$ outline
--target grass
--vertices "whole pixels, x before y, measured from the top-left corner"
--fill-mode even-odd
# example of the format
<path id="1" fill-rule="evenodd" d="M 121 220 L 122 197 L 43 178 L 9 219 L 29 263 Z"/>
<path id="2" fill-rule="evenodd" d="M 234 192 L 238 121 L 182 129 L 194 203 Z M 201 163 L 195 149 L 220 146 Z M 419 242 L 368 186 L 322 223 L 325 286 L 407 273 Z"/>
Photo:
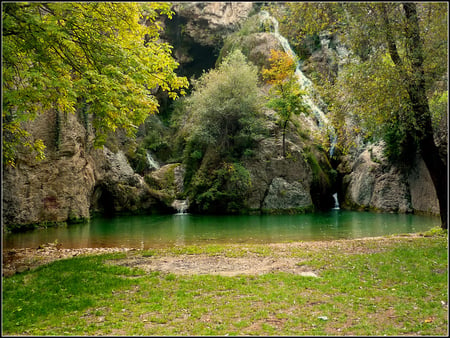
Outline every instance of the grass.
<path id="1" fill-rule="evenodd" d="M 282 272 L 259 275 L 243 275 L 235 277 L 226 277 L 214 275 L 178 275 L 171 273 L 147 272 L 104 262 L 124 258 L 126 254 L 78 257 L 54 262 L 36 269 L 3 279 L 3 335 L 329 335 L 415 335 L 448 336 L 448 271 L 447 236 L 435 232 L 423 237 L 413 237 L 360 241 L 337 241 L 325 247 L 308 248 L 287 245 L 281 252 L 275 247 L 260 245 L 216 245 L 194 246 L 136 252 L 143 257 L 186 254 L 221 255 L 232 257 L 245 257 L 246 252 L 266 257 L 286 256 L 298 258 L 299 263 L 319 272 L 320 278 L 306 277 Z"/>

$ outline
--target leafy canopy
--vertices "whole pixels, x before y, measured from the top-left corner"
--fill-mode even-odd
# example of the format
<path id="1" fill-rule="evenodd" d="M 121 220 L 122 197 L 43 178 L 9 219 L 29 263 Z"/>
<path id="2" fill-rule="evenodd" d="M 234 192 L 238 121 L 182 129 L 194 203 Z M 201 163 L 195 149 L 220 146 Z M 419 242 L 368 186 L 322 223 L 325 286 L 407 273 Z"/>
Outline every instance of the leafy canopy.
<path id="1" fill-rule="evenodd" d="M 268 83 L 272 85 L 269 92 L 269 97 L 268 106 L 275 110 L 283 127 L 283 153 L 285 157 L 285 136 L 287 125 L 293 115 L 297 115 L 301 113 L 307 113 L 307 106 L 303 100 L 303 96 L 307 93 L 300 88 L 295 71 L 296 65 L 292 56 L 285 52 L 275 50 L 271 50 L 271 56 L 269 60 L 271 65 L 270 69 L 263 69 L 262 74 Z"/>
<path id="2" fill-rule="evenodd" d="M 203 74 L 201 78 L 195 82 L 192 96 L 188 98 L 186 110 L 190 117 L 184 128 L 184 132 L 187 137 L 187 143 L 184 156 L 186 165 L 186 171 L 185 182 L 188 196 L 191 202 L 191 208 L 204 212 L 219 213 L 238 213 L 245 209 L 246 195 L 251 184 L 249 173 L 240 163 L 241 157 L 251 155 L 252 149 L 265 132 L 260 112 L 262 105 L 262 98 L 259 93 L 257 67 L 247 62 L 245 57 L 240 50 L 235 50 L 229 54 L 217 68 Z"/>
<path id="3" fill-rule="evenodd" d="M 279 15 L 281 22 L 281 30 L 297 43 L 308 36 L 322 32 L 337 33 L 342 47 L 346 48 L 349 53 L 333 82 L 323 81 L 322 94 L 329 104 L 329 110 L 333 116 L 338 130 L 344 130 L 349 122 L 348 116 L 352 115 L 352 120 L 357 121 L 353 127 L 352 134 L 359 134 L 370 140 L 383 138 L 395 148 L 402 147 L 405 157 L 415 150 L 413 144 L 420 141 L 424 126 L 420 121 L 423 117 L 414 112 L 410 93 L 412 84 L 424 78 L 427 98 L 440 97 L 447 92 L 446 83 L 448 48 L 448 5 L 444 3 L 420 3 L 416 5 L 420 40 L 413 43 L 418 48 L 412 48 L 411 32 L 412 28 L 411 20 L 407 19 L 403 5 L 398 3 L 381 3 L 377 2 L 359 3 L 286 3 Z M 351 147 L 352 135 L 346 141 L 346 133 L 341 133 L 340 139 L 342 146 Z M 432 111 L 433 119 L 443 119 L 442 114 Z M 393 137 L 392 125 L 398 124 L 397 137 Z M 418 70 L 418 63 L 423 70 Z M 350 143 L 343 146 L 342 142 Z M 412 147 L 403 147 L 408 144 Z"/>
<path id="4" fill-rule="evenodd" d="M 108 133 L 122 127 L 131 135 L 149 114 L 157 112 L 159 103 L 153 94 L 159 88 L 167 92 L 172 99 L 183 93 L 188 84 L 186 79 L 176 75 L 174 71 L 178 65 L 171 55 L 171 46 L 158 40 L 161 24 L 157 21 L 162 14 L 171 18 L 170 3 L 62 2 L 38 3 L 4 3 L 2 7 L 3 69 L 3 112 L 2 116 L 4 137 L 3 149 L 4 163 L 14 165 L 15 152 L 20 143 L 33 147 L 31 136 L 22 127 L 23 122 L 33 119 L 37 115 L 53 109 L 60 113 L 73 113 L 82 108 L 89 116 L 96 135 L 95 146 L 103 144 Z M 44 145 L 39 140 L 33 144 L 39 156 L 43 156 Z"/>
<path id="5" fill-rule="evenodd" d="M 206 146 L 213 146 L 223 154 L 229 154 L 236 153 L 237 158 L 246 145 L 251 146 L 252 141 L 257 138 L 262 129 L 258 114 L 261 108 L 261 99 L 258 87 L 258 75 L 256 66 L 249 64 L 240 50 L 235 50 L 225 58 L 218 68 L 204 74 L 198 81 L 194 82 L 194 91 L 188 101 L 188 110 L 192 113 L 191 123 L 186 127 L 192 131 L 188 140 L 198 142 Z"/>

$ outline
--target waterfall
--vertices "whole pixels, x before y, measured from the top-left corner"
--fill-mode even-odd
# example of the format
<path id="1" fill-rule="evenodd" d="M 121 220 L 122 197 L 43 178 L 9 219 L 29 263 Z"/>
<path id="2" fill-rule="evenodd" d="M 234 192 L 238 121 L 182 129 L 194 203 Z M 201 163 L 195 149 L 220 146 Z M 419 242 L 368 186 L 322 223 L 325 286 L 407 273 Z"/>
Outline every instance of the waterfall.
<path id="1" fill-rule="evenodd" d="M 330 158 L 333 156 L 335 149 L 337 141 L 337 134 L 333 135 L 335 136 L 331 135 L 330 136 L 330 147 L 329 154 Z"/>
<path id="2" fill-rule="evenodd" d="M 333 209 L 337 210 L 340 209 L 339 203 L 338 201 L 338 197 L 337 193 L 334 193 L 333 196 L 335 203 L 335 205 Z"/>
<path id="3" fill-rule="evenodd" d="M 156 160 L 154 159 L 149 151 L 147 151 L 146 154 L 148 164 L 150 169 L 160 169 L 160 166 Z"/>
<path id="4" fill-rule="evenodd" d="M 271 22 L 273 29 L 271 33 L 275 36 L 282 46 L 285 52 L 291 56 L 295 60 L 296 64 L 295 74 L 298 82 L 301 88 L 306 91 L 307 95 L 304 97 L 305 103 L 307 103 L 312 111 L 318 122 L 319 128 L 327 127 L 328 128 L 332 128 L 329 123 L 327 118 L 323 112 L 312 99 L 315 95 L 311 80 L 307 78 L 301 70 L 301 62 L 291 47 L 287 39 L 279 33 L 279 22 L 266 11 L 261 11 L 259 14 L 263 23 L 267 20 Z M 337 135 L 330 136 L 330 158 L 333 154 L 337 140 Z M 331 134 L 335 134 L 333 129 Z"/>
<path id="5" fill-rule="evenodd" d="M 177 209 L 177 215 L 187 214 L 186 213 L 186 212 L 189 206 L 189 203 L 187 199 L 185 200 L 174 200 L 171 205 L 176 211 Z"/>

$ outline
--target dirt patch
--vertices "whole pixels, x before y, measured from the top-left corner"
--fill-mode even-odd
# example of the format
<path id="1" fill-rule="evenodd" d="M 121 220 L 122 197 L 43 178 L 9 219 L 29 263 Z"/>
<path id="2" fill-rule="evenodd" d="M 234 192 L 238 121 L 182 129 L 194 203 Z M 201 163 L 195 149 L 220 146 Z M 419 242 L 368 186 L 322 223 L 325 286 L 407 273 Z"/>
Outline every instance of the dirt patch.
<path id="1" fill-rule="evenodd" d="M 159 271 L 165 273 L 171 273 L 183 275 L 209 274 L 226 276 L 247 275 L 258 275 L 273 272 L 285 272 L 312 277 L 319 277 L 316 273 L 304 266 L 298 266 L 299 259 L 280 257 L 262 257 L 252 256 L 235 258 L 234 257 L 199 255 L 183 255 L 159 257 L 136 257 L 110 262 L 114 264 L 118 264 L 130 267 L 136 267 L 148 272 L 153 271 Z"/>
<path id="2" fill-rule="evenodd" d="M 416 234 L 404 236 L 397 236 L 381 237 L 346 240 L 302 242 L 267 244 L 266 246 L 273 254 L 261 256 L 250 252 L 243 257 L 227 257 L 223 255 L 208 255 L 204 254 L 188 255 L 161 255 L 146 257 L 139 255 L 139 250 L 132 248 L 95 248 L 65 249 L 57 244 L 48 244 L 35 249 L 29 248 L 3 250 L 2 276 L 8 276 L 38 267 L 56 260 L 78 256 L 122 252 L 128 253 L 126 259 L 114 261 L 114 264 L 118 264 L 140 268 L 146 271 L 159 271 L 167 273 L 184 274 L 217 274 L 227 276 L 233 276 L 241 274 L 250 274 L 254 275 L 281 271 L 306 276 L 317 277 L 318 273 L 303 265 L 301 259 L 291 257 L 293 252 L 313 252 L 331 250 L 337 250 L 344 254 L 367 253 L 379 252 L 401 240 L 417 238 L 421 236 Z"/>

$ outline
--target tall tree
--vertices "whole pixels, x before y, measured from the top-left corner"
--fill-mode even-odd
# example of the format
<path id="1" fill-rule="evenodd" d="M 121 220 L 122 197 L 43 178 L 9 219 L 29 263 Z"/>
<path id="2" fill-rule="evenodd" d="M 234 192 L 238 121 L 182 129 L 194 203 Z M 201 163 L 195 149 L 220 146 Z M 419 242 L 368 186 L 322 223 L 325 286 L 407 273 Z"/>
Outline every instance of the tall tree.
<path id="1" fill-rule="evenodd" d="M 185 123 L 183 132 L 187 140 L 184 159 L 186 166 L 185 185 L 192 209 L 212 213 L 239 213 L 245 210 L 246 199 L 251 182 L 249 173 L 239 161 L 245 156 L 251 156 L 252 152 L 258 141 L 262 139 L 265 128 L 261 117 L 262 99 L 258 86 L 258 74 L 257 67 L 249 62 L 240 50 L 235 50 L 226 56 L 218 67 L 202 75 L 199 80 L 194 82 L 193 94 L 187 99 L 187 105 L 186 109 L 189 116 L 187 123 Z"/>
<path id="2" fill-rule="evenodd" d="M 32 137 L 23 128 L 22 123 L 53 109 L 58 114 L 74 113 L 78 109 L 82 109 L 90 116 L 95 132 L 97 146 L 102 145 L 108 133 L 118 128 L 122 128 L 132 135 L 149 114 L 157 112 L 158 103 L 153 91 L 159 88 L 168 92 L 170 97 L 175 98 L 188 86 L 187 79 L 176 76 L 175 71 L 178 65 L 171 55 L 171 46 L 158 40 L 161 25 L 158 21 L 161 15 L 172 16 L 169 3 L 61 2 L 36 3 L 31 2 L 2 3 L 2 62 L 3 80 L 2 84 L 3 98 L 3 160 L 5 164 L 14 165 L 16 149 L 21 144 L 29 145 L 42 158 L 45 146 L 38 140 L 33 142 Z"/>
<path id="3" fill-rule="evenodd" d="M 305 93 L 300 87 L 295 72 L 296 67 L 295 60 L 288 54 L 284 52 L 275 50 L 271 50 L 271 56 L 269 60 L 271 65 L 270 69 L 263 69 L 262 74 L 268 83 L 272 85 L 269 91 L 269 97 L 268 106 L 276 111 L 282 126 L 282 145 L 283 157 L 286 157 L 286 142 L 285 144 L 287 126 L 294 114 L 307 113 L 307 107 L 302 98 Z"/>
<path id="4" fill-rule="evenodd" d="M 442 228 L 447 228 L 447 155 L 441 154 L 434 140 L 432 118 L 433 114 L 430 110 L 430 99 L 436 92 L 438 83 L 447 77 L 448 71 L 446 64 L 448 49 L 447 35 L 441 32 L 448 30 L 448 5 L 444 3 L 374 3 L 331 3 L 327 5 L 303 4 L 289 4 L 286 19 L 288 30 L 298 41 L 308 33 L 325 29 L 338 33 L 344 43 L 351 51 L 348 62 L 338 76 L 336 82 L 330 85 L 332 94 L 330 98 L 332 110 L 345 114 L 352 113 L 361 121 L 359 127 L 367 133 L 388 137 L 391 142 L 391 151 L 396 151 L 410 157 L 417 149 L 423 157 L 431 176 L 439 202 Z M 308 17 L 325 18 L 318 25 L 313 22 L 303 23 Z M 296 28 L 296 22 L 301 22 L 308 30 Z"/>

